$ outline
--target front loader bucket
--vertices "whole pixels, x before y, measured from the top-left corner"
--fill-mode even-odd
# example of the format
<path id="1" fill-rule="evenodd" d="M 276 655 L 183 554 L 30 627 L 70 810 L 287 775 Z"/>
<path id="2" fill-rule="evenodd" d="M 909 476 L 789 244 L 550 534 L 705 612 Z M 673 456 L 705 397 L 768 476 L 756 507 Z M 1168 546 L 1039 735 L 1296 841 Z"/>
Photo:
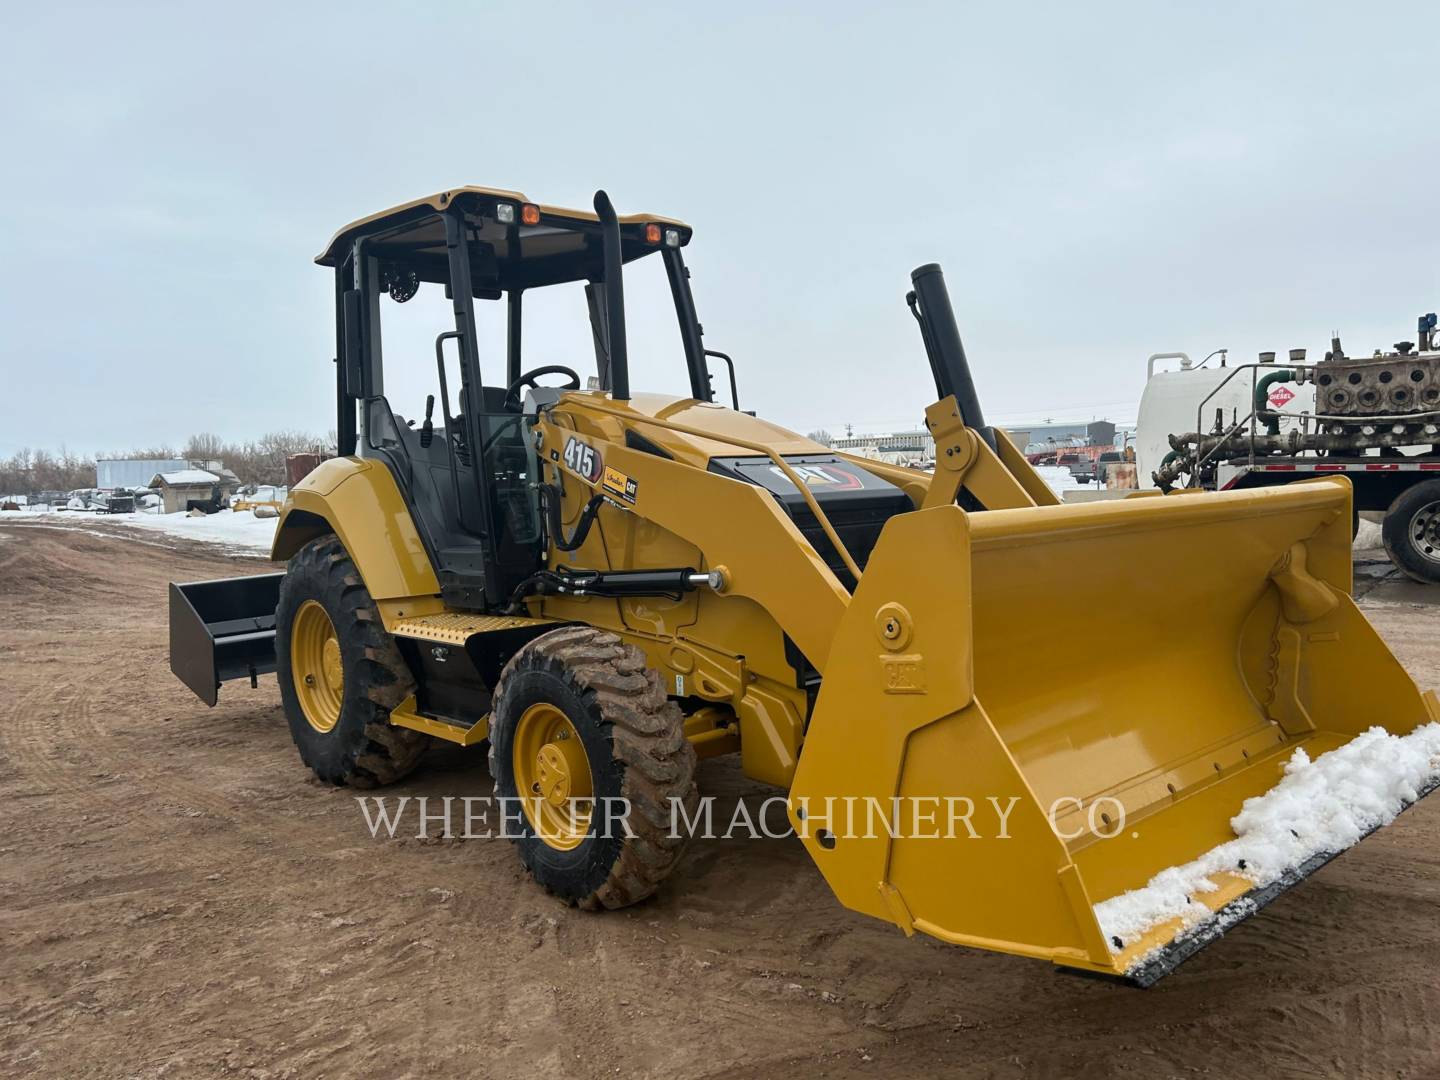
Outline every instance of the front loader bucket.
<path id="1" fill-rule="evenodd" d="M 172 672 L 210 707 L 216 704 L 220 682 L 256 676 L 275 671 L 275 615 L 283 572 L 183 584 L 170 583 L 169 592 L 170 657 Z"/>
<path id="2" fill-rule="evenodd" d="M 1350 495 L 1343 478 L 1275 488 L 973 513 L 949 506 L 901 515 L 888 522 L 837 633 L 791 794 L 792 822 L 843 904 L 948 941 L 1036 957 L 1147 984 L 1429 789 L 1436 766 L 1432 695 L 1422 695 L 1350 599 Z M 1325 768 L 1285 767 L 1299 749 L 1317 759 L 1377 725 L 1383 729 L 1346 747 L 1361 767 L 1334 782 L 1351 804 L 1323 806 Z M 1284 777 L 1287 787 L 1231 825 L 1248 800 L 1270 793 Z M 1371 757 L 1413 758 L 1393 776 Z"/>

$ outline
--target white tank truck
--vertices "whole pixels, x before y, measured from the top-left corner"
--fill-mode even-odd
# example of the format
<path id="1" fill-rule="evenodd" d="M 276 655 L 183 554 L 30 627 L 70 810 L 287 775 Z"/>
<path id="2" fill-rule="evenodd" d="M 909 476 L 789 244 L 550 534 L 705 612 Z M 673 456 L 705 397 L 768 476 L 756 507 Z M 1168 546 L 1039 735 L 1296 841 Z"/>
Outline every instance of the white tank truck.
<path id="1" fill-rule="evenodd" d="M 1364 359 L 1345 355 L 1337 336 L 1321 362 L 1307 362 L 1305 349 L 1290 350 L 1288 363 L 1277 363 L 1274 353 L 1261 353 L 1258 363 L 1228 366 L 1222 349 L 1195 366 L 1183 353 L 1165 353 L 1150 357 L 1137 423 L 1137 471 L 1144 486 L 1217 490 L 1285 484 L 1312 477 L 1343 473 L 1353 482 L 1355 525 L 1361 514 L 1380 515 L 1384 545 L 1394 565 L 1417 582 L 1440 583 L 1440 351 L 1435 313 L 1420 316 L 1416 342 L 1404 341 Z M 1156 371 L 1157 362 L 1178 360 L 1178 369 Z"/>

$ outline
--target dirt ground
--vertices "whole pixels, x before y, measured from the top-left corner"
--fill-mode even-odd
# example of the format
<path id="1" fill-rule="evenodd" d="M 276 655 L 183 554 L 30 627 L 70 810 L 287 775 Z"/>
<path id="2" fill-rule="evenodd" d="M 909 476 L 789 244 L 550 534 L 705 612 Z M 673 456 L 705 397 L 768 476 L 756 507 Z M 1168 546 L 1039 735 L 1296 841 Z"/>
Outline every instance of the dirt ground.
<path id="1" fill-rule="evenodd" d="M 227 686 L 209 711 L 168 673 L 165 582 L 266 571 L 270 564 L 149 537 L 117 540 L 98 525 L 67 529 L 19 523 L 0 526 L 0 688 L 0 1076 L 617 1076 L 892 1075 L 1436 1075 L 1440 1063 L 1440 799 L 1426 801 L 1146 992 L 1061 974 L 1046 964 L 945 946 L 840 909 L 797 841 L 697 841 L 660 897 L 627 912 L 596 915 L 568 909 L 537 892 L 506 840 L 372 840 L 350 792 L 318 784 L 300 764 L 285 727 L 273 678 Z M 1440 602 L 1369 567 L 1361 602 L 1421 685 L 1440 686 Z M 490 784 L 482 754 L 438 747 L 398 794 L 487 795 Z M 758 805 L 770 794 L 722 759 L 702 766 L 702 791 Z"/>

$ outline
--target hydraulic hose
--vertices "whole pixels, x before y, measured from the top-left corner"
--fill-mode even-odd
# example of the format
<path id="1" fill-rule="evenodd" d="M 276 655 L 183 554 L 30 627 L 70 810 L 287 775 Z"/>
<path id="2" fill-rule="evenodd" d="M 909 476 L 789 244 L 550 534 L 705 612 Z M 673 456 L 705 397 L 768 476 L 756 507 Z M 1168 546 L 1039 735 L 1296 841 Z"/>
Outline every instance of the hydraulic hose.
<path id="1" fill-rule="evenodd" d="M 1173 449 L 1166 453 L 1156 471 L 1152 475 L 1151 479 L 1163 493 L 1169 493 L 1181 470 L 1179 465 L 1172 467 L 1172 464 L 1182 457 L 1180 449 Z"/>
<path id="2" fill-rule="evenodd" d="M 597 493 L 585 505 L 572 535 L 567 538 L 560 515 L 560 493 L 552 485 L 543 484 L 538 487 L 545 514 L 552 545 L 560 551 L 570 552 L 577 550 L 585 541 L 599 508 L 605 501 L 604 496 Z"/>

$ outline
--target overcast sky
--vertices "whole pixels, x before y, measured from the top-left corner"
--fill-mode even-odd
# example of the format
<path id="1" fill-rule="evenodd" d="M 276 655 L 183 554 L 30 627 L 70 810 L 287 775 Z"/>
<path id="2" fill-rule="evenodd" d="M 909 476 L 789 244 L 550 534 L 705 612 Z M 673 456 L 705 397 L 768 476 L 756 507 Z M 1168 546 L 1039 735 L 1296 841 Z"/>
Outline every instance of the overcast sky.
<path id="1" fill-rule="evenodd" d="M 1414 336 L 1414 316 L 1440 306 L 1436 253 L 1440 38 L 1436 4 L 710 4 L 348 4 L 5 4 L 0 31 L 0 453 L 36 445 L 105 452 L 210 431 L 234 440 L 280 429 L 332 429 L 333 279 L 311 260 L 339 225 L 384 207 L 465 182 L 515 188 L 540 201 L 584 206 L 604 186 L 620 209 L 681 216 L 697 229 L 687 253 L 708 344 L 736 356 L 743 406 L 798 430 L 913 426 L 934 390 L 904 298 L 910 269 L 929 260 L 943 264 L 989 420 L 1133 416 L 1150 352 L 1323 348 L 1336 327 L 1353 354 Z M 679 350 L 645 347 L 631 375 L 635 389 L 684 386 Z M 594 369 L 585 338 L 572 359 L 558 313 L 532 360 Z M 671 319 L 664 297 L 638 284 L 628 298 L 637 327 L 656 312 Z"/>

